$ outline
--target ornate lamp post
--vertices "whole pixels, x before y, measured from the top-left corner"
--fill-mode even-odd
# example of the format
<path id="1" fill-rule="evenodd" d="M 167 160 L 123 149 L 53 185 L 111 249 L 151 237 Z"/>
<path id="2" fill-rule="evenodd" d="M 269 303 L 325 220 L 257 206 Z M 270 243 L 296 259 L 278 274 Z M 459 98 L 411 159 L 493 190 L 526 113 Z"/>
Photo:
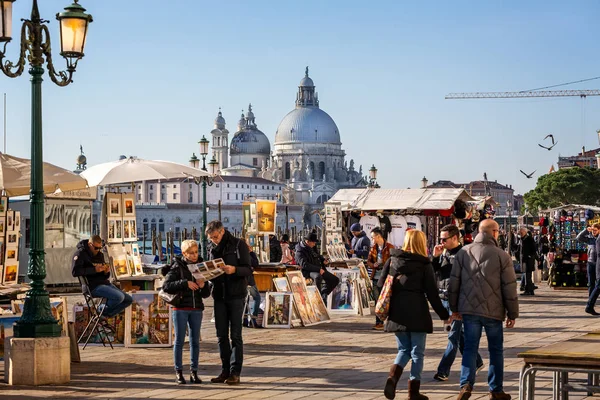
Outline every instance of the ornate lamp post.
<path id="1" fill-rule="evenodd" d="M 19 61 L 15 64 L 9 60 L 5 61 L 7 44 L 12 40 L 12 5 L 17 0 L 0 0 L 0 45 L 4 43 L 0 56 L 0 70 L 9 77 L 14 78 L 20 76 L 23 72 L 28 61 L 32 87 L 31 140 L 31 170 L 30 208 L 31 218 L 31 247 L 29 251 L 28 276 L 31 280 L 31 288 L 27 293 L 22 318 L 15 324 L 14 333 L 16 338 L 59 337 L 61 330 L 51 313 L 48 294 L 43 281 L 46 276 L 44 244 L 44 206 L 43 173 L 42 119 L 42 85 L 45 63 L 52 81 L 60 87 L 70 85 L 79 60 L 83 58 L 88 26 L 92 18 L 76 0 L 62 12 L 56 15 L 60 25 L 61 54 L 67 61 L 66 71 L 56 71 L 52 59 L 50 33 L 47 25 L 48 21 L 40 17 L 37 0 L 33 0 L 32 10 L 30 19 L 24 19 L 21 29 Z"/>
<path id="2" fill-rule="evenodd" d="M 208 154 L 209 141 L 203 136 L 199 142 L 200 146 L 200 152 L 202 159 L 202 170 L 209 172 L 212 176 L 203 176 L 197 181 L 202 183 L 202 196 L 203 200 L 202 205 L 203 225 L 201 234 L 202 244 L 202 255 L 204 259 L 207 259 L 207 240 L 206 236 L 207 216 L 207 209 L 206 190 L 207 186 L 213 185 L 214 177 L 218 169 L 218 163 L 213 155 L 212 159 L 208 163 L 209 168 L 207 171 L 206 162 L 206 158 Z"/>
<path id="3" fill-rule="evenodd" d="M 371 188 L 380 188 L 376 181 L 377 175 L 378 170 L 377 169 L 373 164 L 372 166 L 369 170 L 369 180 L 368 187 Z"/>

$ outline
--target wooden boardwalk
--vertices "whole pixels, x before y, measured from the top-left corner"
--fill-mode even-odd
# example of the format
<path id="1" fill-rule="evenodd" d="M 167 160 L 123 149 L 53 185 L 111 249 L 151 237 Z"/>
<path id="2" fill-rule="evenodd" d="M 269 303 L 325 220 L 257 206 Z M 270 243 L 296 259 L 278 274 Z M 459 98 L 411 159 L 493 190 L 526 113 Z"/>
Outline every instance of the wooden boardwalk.
<path id="1" fill-rule="evenodd" d="M 12 387 L 0 383 L 0 400 L 41 398 L 84 399 L 307 399 L 382 399 L 385 379 L 396 352 L 394 335 L 371 330 L 375 317 L 344 317 L 327 324 L 289 330 L 263 329 L 244 329 L 245 357 L 242 384 L 237 387 L 209 383 L 210 378 L 218 375 L 220 368 L 214 325 L 210 321 L 212 310 L 210 302 L 205 314 L 202 332 L 200 374 L 205 383 L 198 385 L 175 385 L 172 363 L 172 349 L 137 349 L 90 347 L 81 352 L 82 364 L 72 364 L 72 379 L 70 385 L 35 387 Z M 587 295 L 586 291 L 555 291 L 542 286 L 535 297 L 521 297 L 521 315 L 514 330 L 505 330 L 505 390 L 517 399 L 519 372 L 523 362 L 515 356 L 525 350 L 564 340 L 588 332 L 600 329 L 600 318 L 587 315 L 583 311 Z M 432 378 L 446 344 L 446 336 L 439 321 L 435 323 L 435 333 L 428 336 L 422 391 L 432 399 L 453 399 L 457 396 L 460 355 L 456 361 L 448 382 L 436 382 Z M 482 341 L 482 353 L 486 367 L 479 375 L 472 399 L 487 399 L 487 354 L 485 337 Z M 541 375 L 537 380 L 540 387 L 536 392 L 536 399 L 551 399 L 551 376 Z M 406 399 L 406 373 L 399 386 L 398 399 Z M 571 395 L 571 399 L 583 399 L 583 396 Z M 186 345 L 184 362 L 189 358 Z M 0 365 L 0 375 L 4 367 Z"/>

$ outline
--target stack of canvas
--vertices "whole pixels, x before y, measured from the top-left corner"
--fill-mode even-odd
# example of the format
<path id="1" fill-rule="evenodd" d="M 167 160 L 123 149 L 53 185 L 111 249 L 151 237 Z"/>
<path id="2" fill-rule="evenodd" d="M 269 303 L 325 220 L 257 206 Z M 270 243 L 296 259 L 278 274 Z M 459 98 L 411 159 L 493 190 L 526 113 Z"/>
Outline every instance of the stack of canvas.
<path id="1" fill-rule="evenodd" d="M 327 202 L 325 205 L 325 244 L 327 252 L 331 261 L 342 261 L 348 258 L 346 249 L 343 238 L 341 203 L 331 202 Z"/>

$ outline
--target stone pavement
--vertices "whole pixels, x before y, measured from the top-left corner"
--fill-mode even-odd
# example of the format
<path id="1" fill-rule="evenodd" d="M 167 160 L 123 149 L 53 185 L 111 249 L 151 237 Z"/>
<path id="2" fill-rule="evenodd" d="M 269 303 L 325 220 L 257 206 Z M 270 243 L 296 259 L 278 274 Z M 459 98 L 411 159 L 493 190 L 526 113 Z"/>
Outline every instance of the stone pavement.
<path id="1" fill-rule="evenodd" d="M 289 330 L 263 329 L 244 329 L 245 357 L 242 384 L 238 387 L 208 383 L 210 378 L 218 374 L 220 365 L 215 336 L 214 326 L 209 320 L 212 310 L 209 302 L 202 331 L 200 374 L 205 384 L 176 386 L 172 366 L 172 350 L 163 348 L 143 349 L 89 347 L 81 353 L 82 363 L 72 365 L 72 379 L 70 385 L 38 387 L 11 387 L 0 383 L 0 400 L 48 398 L 83 399 L 281 399 L 384 399 L 382 391 L 389 366 L 393 361 L 396 353 L 394 336 L 390 334 L 371 330 L 375 317 L 344 317 L 327 324 Z M 587 291 L 556 291 L 542 286 L 534 298 L 521 297 L 521 315 L 514 330 L 505 330 L 505 390 L 518 399 L 518 379 L 522 361 L 515 356 L 519 352 L 566 339 L 600 328 L 600 319 L 589 316 L 583 312 Z M 446 344 L 446 338 L 440 321 L 436 319 L 435 332 L 428 336 L 422 391 L 432 399 L 455 399 L 457 394 L 460 357 L 455 362 L 448 382 L 436 382 L 432 378 Z M 542 374 L 538 379 L 537 399 L 551 399 L 551 377 Z M 487 387 L 485 383 L 487 372 L 486 367 L 478 376 L 478 383 L 471 399 L 487 399 Z M 396 398 L 406 399 L 406 373 L 400 384 Z M 482 339 L 482 355 L 487 366 L 486 340 Z M 571 399 L 581 399 L 585 396 L 571 395 Z M 186 345 L 184 361 L 188 354 Z"/>

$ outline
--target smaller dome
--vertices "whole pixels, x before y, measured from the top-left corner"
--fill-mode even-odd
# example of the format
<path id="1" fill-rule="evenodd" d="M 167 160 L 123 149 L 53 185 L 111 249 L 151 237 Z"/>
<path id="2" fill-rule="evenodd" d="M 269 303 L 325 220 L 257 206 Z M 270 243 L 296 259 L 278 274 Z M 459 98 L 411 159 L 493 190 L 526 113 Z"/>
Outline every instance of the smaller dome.
<path id="1" fill-rule="evenodd" d="M 77 157 L 77 164 L 84 165 L 82 164 L 86 164 L 87 160 L 86 156 L 82 154 Z"/>
<path id="2" fill-rule="evenodd" d="M 252 130 L 248 129 L 236 133 L 231 141 L 230 154 L 234 155 L 241 154 L 259 154 L 270 155 L 270 144 L 269 140 L 265 134 L 259 130 Z"/>
<path id="3" fill-rule="evenodd" d="M 314 83 L 312 79 L 310 77 L 306 76 L 300 81 L 300 85 L 298 86 L 305 87 L 314 87 Z"/>
<path id="4" fill-rule="evenodd" d="M 224 128 L 224 127 L 226 123 L 225 119 L 223 118 L 221 110 L 219 109 L 218 115 L 214 122 L 216 127 L 219 128 Z"/>

